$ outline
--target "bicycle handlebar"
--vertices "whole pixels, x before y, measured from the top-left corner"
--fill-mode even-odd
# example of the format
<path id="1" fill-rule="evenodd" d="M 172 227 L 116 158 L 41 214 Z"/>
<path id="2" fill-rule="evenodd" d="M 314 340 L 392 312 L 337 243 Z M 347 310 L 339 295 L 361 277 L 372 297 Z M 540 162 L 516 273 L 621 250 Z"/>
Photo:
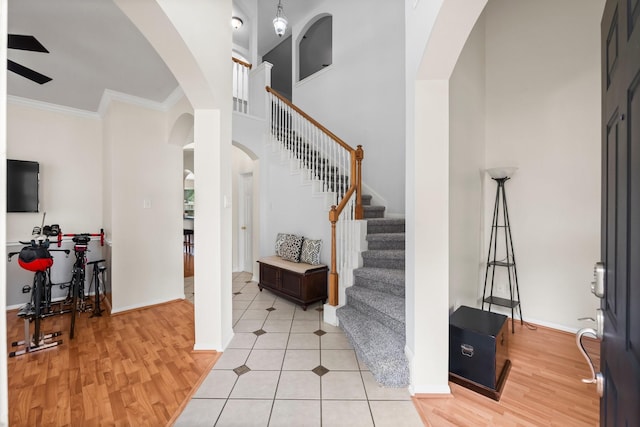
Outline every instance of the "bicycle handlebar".
<path id="1" fill-rule="evenodd" d="M 62 244 L 62 241 L 63 237 L 70 237 L 83 236 L 96 237 L 100 237 L 100 245 L 104 247 L 104 230 L 100 228 L 100 233 L 62 233 L 62 230 L 58 235 L 57 244 L 59 248 Z"/>
<path id="2" fill-rule="evenodd" d="M 49 252 L 65 252 L 66 256 L 70 254 L 70 250 L 68 249 L 48 249 Z M 19 254 L 21 252 L 17 251 L 15 252 L 10 252 L 7 254 L 8 258 L 8 262 L 11 262 L 12 257 Z"/>

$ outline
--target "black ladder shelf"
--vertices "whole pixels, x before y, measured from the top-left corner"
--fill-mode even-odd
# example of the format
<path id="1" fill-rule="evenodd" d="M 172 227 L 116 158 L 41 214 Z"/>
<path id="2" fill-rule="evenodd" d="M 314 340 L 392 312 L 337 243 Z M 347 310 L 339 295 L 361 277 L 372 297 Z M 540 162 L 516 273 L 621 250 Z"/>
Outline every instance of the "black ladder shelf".
<path id="1" fill-rule="evenodd" d="M 491 305 L 507 307 L 511 309 L 512 334 L 515 332 L 514 326 L 515 310 L 519 315 L 521 324 L 523 324 L 515 258 L 513 246 L 505 190 L 505 183 L 510 177 L 504 177 L 502 178 L 492 178 L 497 184 L 490 238 L 486 267 L 482 304 L 482 310 L 486 309 L 484 304 L 488 304 L 488 311 L 491 311 Z M 509 298 L 494 296 L 494 291 L 496 267 L 507 269 L 507 273 L 509 292 Z M 506 254 L 504 258 L 497 260 L 498 232 L 502 228 L 504 232 L 504 242 Z M 490 285 L 489 293 L 487 297 L 487 286 Z"/>

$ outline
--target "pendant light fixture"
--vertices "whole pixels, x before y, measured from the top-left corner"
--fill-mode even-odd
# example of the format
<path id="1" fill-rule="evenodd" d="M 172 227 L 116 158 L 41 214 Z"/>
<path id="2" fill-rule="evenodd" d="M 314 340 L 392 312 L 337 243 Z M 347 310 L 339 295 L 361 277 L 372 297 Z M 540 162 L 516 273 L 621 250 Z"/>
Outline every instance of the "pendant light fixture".
<path id="1" fill-rule="evenodd" d="M 288 22 L 285 16 L 284 17 L 283 9 L 281 4 L 281 0 L 279 0 L 277 8 L 276 16 L 273 21 L 274 28 L 276 33 L 279 37 L 283 36 L 286 30 Z"/>
<path id="2" fill-rule="evenodd" d="M 231 23 L 232 27 L 236 30 L 242 27 L 243 23 L 242 19 L 238 17 L 234 16 L 231 19 Z"/>

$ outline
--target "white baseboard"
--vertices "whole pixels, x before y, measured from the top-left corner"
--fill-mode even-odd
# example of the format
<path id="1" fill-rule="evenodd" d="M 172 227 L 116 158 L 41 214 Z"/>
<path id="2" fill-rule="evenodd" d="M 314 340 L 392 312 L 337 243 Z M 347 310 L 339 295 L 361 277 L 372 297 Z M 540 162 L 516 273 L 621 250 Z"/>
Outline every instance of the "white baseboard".
<path id="1" fill-rule="evenodd" d="M 195 351 L 210 351 L 223 352 L 227 348 L 234 337 L 233 330 L 227 333 L 228 339 L 222 344 L 221 348 L 217 348 L 216 344 L 210 343 L 195 343 L 193 349 Z"/>
<path id="2" fill-rule="evenodd" d="M 451 394 L 451 390 L 447 382 L 446 384 L 415 384 L 413 377 L 413 372 L 415 372 L 414 364 L 415 356 L 413 352 L 409 347 L 405 345 L 404 351 L 409 363 L 410 370 L 411 376 L 411 383 L 408 388 L 411 395 L 420 394 L 425 394 L 444 395 Z"/>
<path id="3" fill-rule="evenodd" d="M 409 387 L 409 391 L 412 396 L 418 394 L 430 394 L 443 396 L 441 395 L 447 395 L 451 394 L 451 390 L 448 384 L 446 385 L 435 384 L 431 385 L 415 385 L 411 384 Z"/>
<path id="4" fill-rule="evenodd" d="M 21 308 L 26 305 L 28 301 L 26 301 L 21 303 L 7 306 L 6 309 L 7 311 Z M 55 297 L 57 298 L 52 298 L 52 303 L 57 303 L 66 299 L 66 297 Z M 87 298 L 89 298 L 95 295 L 94 291 L 91 293 L 87 294 Z"/>
<path id="5" fill-rule="evenodd" d="M 200 344 L 195 344 L 193 348 L 194 351 L 211 351 L 222 352 L 222 350 L 221 349 L 217 349 L 215 345 L 212 343 L 198 343 Z"/>
<path id="6" fill-rule="evenodd" d="M 160 300 L 156 300 L 148 301 L 142 304 L 138 304 L 121 307 L 116 308 L 112 308 L 111 314 L 116 314 L 122 312 L 133 310 L 150 307 L 151 306 L 162 304 L 180 299 L 184 299 L 184 292 L 181 297 L 179 294 L 174 297 Z"/>

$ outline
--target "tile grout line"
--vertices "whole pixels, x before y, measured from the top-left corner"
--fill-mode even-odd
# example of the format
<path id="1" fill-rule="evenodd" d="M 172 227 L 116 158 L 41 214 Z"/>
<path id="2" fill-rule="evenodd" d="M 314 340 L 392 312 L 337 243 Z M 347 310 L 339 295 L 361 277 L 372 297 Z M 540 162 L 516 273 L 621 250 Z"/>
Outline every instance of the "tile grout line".
<path id="1" fill-rule="evenodd" d="M 320 426 L 322 427 L 323 423 L 323 384 L 322 375 L 319 380 L 320 386 Z M 319 341 L 319 345 L 318 349 L 319 353 L 319 363 L 320 367 L 325 365 L 322 365 L 322 337 L 320 336 L 318 337 Z M 319 320 L 319 329 L 321 329 L 321 324 Z"/>
<path id="2" fill-rule="evenodd" d="M 228 403 L 231 398 L 231 395 L 237 384 L 239 380 L 240 376 L 236 374 L 237 376 L 235 381 L 228 394 L 224 404 L 219 413 L 214 426 L 220 421 L 220 418 L 224 412 L 224 410 L 227 406 Z M 257 339 L 256 339 L 253 344 L 243 363 L 245 366 L 255 346 Z M 257 294 L 255 294 L 251 301 L 243 311 L 243 316 L 249 308 L 249 307 L 255 300 Z M 240 292 L 247 286 L 251 283 L 246 283 L 240 290 Z M 241 315 L 236 323 L 243 317 Z M 232 303 L 233 305 L 233 300 Z"/>
<path id="3" fill-rule="evenodd" d="M 231 397 L 231 395 L 239 380 L 240 376 L 236 374 L 237 375 L 235 381 L 228 394 L 224 404 L 223 405 L 218 415 L 214 424 L 214 427 L 217 425 Z M 255 345 L 255 340 L 244 362 L 245 365 Z M 246 311 L 251 304 L 255 300 L 256 296 L 254 295 L 253 299 L 252 299 L 250 304 L 247 305 L 247 308 L 244 309 L 243 314 L 247 312 Z M 239 290 L 241 291 L 250 283 L 245 283 L 245 285 Z M 232 280 L 232 287 L 233 285 L 233 278 Z M 233 299 L 232 301 L 232 306 L 233 304 Z M 237 323 L 240 319 L 238 319 Z M 236 325 L 234 323 L 234 325 L 232 327 Z M 242 317 L 241 315 L 240 318 Z"/>
<path id="4" fill-rule="evenodd" d="M 280 370 L 276 384 L 276 385 L 269 415 L 267 422 L 267 427 L 271 422 L 271 417 L 272 417 L 278 390 L 283 370 L 284 362 L 286 357 L 292 326 L 293 328 L 293 316 L 292 318 L 291 324 L 289 327 L 289 332 L 287 337 L 287 341 L 285 345 L 284 353 L 282 361 L 280 366 Z M 270 308 L 276 308 L 273 305 L 277 299 L 277 297 L 272 304 Z M 265 324 L 271 313 L 269 312 L 265 320 Z M 293 315 L 295 317 L 295 310 Z M 264 329 L 264 323 L 263 326 Z"/>

